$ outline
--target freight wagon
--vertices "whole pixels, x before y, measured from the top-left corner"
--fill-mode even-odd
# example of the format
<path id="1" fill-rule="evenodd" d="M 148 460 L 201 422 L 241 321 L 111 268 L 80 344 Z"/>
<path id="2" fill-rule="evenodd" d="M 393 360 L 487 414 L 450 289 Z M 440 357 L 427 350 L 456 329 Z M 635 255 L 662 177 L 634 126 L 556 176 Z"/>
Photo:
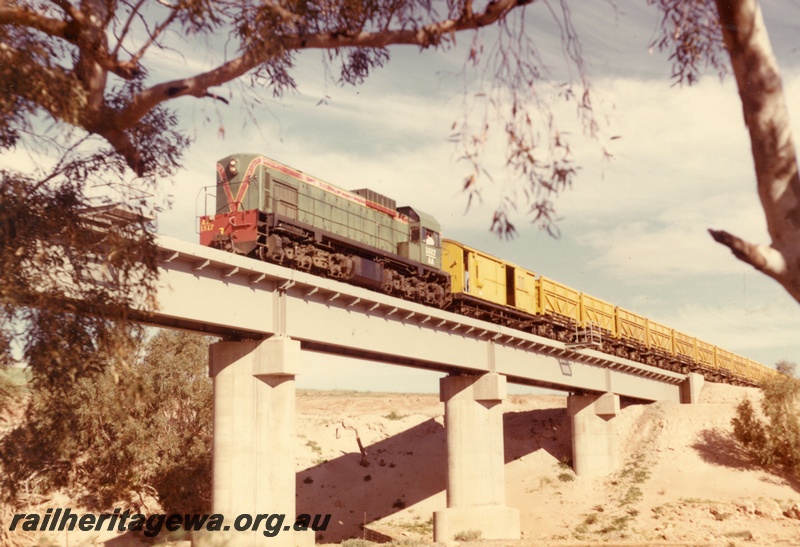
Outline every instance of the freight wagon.
<path id="1" fill-rule="evenodd" d="M 574 289 L 499 258 L 447 238 L 443 242 L 443 267 L 452 277 L 453 309 L 459 313 L 521 329 L 565 342 L 576 342 L 580 338 L 604 352 L 677 372 L 701 371 L 708 380 L 752 384 L 757 384 L 775 372 L 771 369 L 635 313 Z"/>

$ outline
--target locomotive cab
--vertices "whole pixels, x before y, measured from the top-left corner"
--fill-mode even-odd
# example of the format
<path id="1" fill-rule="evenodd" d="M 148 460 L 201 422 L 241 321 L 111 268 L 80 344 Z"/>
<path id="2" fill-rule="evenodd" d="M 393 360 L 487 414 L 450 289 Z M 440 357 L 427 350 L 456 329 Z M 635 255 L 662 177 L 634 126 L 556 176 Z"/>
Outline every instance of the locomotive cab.
<path id="1" fill-rule="evenodd" d="M 409 235 L 407 241 L 398 244 L 398 255 L 416 261 L 426 266 L 440 270 L 442 265 L 441 230 L 440 224 L 431 216 L 419 210 L 404 205 L 396 210 L 409 218 Z"/>

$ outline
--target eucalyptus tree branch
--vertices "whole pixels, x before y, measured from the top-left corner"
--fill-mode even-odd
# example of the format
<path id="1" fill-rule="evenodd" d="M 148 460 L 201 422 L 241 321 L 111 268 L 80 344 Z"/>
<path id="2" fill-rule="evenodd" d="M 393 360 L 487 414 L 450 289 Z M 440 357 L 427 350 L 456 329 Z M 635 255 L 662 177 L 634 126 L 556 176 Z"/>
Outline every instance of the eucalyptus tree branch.
<path id="1" fill-rule="evenodd" d="M 738 258 L 769 275 L 781 283 L 794 298 L 800 302 L 800 178 L 798 174 L 798 163 L 789 123 L 789 116 L 777 63 L 772 50 L 760 9 L 755 0 L 717 0 L 717 7 L 726 48 L 729 53 L 743 107 L 744 120 L 749 131 L 757 181 L 758 191 L 772 241 L 769 246 L 753 245 L 725 232 L 711 232 L 715 240 L 729 247 Z"/>
<path id="2" fill-rule="evenodd" d="M 30 42 L 34 52 L 37 42 L 54 49 L 38 63 L 42 65 L 59 67 L 73 59 L 74 67 L 64 69 L 74 76 L 74 82 L 59 87 L 57 93 L 62 97 L 48 106 L 46 97 L 38 98 L 25 91 L 17 94 L 46 109 L 56 118 L 105 138 L 138 175 L 148 172 L 147 155 L 139 136 L 144 118 L 168 101 L 184 96 L 220 98 L 208 90 L 232 81 L 250 72 L 274 73 L 284 80 L 291 79 L 284 67 L 291 52 L 310 49 L 332 50 L 338 55 L 345 50 L 375 51 L 375 57 L 352 58 L 353 66 L 343 66 L 343 80 L 358 82 L 372 66 L 382 63 L 385 47 L 392 45 L 414 45 L 423 48 L 437 47 L 459 32 L 473 30 L 503 22 L 508 14 L 533 0 L 493 0 L 476 11 L 471 0 L 464 1 L 437 20 L 433 19 L 435 11 L 424 2 L 393 5 L 387 14 L 367 1 L 363 4 L 344 2 L 333 10 L 297 12 L 274 0 L 261 4 L 222 3 L 206 6 L 187 1 L 176 5 L 161 2 L 170 12 L 155 28 L 145 28 L 144 44 L 132 49 L 130 59 L 120 60 L 118 56 L 126 47 L 136 17 L 141 17 L 148 6 L 145 0 L 127 1 L 124 15 L 107 0 L 84 0 L 76 4 L 59 0 L 52 0 L 64 14 L 64 22 L 49 18 L 31 8 L 17 6 L 0 8 L 0 23 Z M 238 56 L 204 72 L 156 84 L 143 90 L 137 86 L 143 70 L 140 64 L 145 54 L 163 33 L 175 26 L 206 30 L 221 22 L 238 27 L 241 52 Z M 110 72 L 132 83 L 121 91 L 108 89 Z M 122 24 L 119 36 L 112 38 L 108 27 L 115 20 Z M 32 31 L 47 29 L 55 40 L 43 40 Z M 71 46 L 65 49 L 62 39 Z M 117 39 L 111 47 L 109 39 Z"/>
<path id="3" fill-rule="evenodd" d="M 47 17 L 24 6 L 17 6 L 9 7 L 8 5 L 0 7 L 0 25 L 7 25 L 11 24 L 25 26 L 42 32 L 50 36 L 56 37 L 71 41 L 66 30 L 70 24 L 66 21 Z"/>
<path id="4" fill-rule="evenodd" d="M 172 11 L 170 15 L 160 24 L 156 28 L 150 35 L 146 43 L 140 48 L 138 52 L 131 56 L 131 59 L 126 62 L 132 66 L 137 66 L 142 57 L 163 32 L 174 20 L 177 15 L 177 11 Z"/>
<path id="5" fill-rule="evenodd" d="M 117 45 L 111 53 L 112 57 L 117 57 L 124 41 L 134 21 L 138 15 L 139 11 L 146 0 L 138 0 L 135 6 L 131 6 L 131 12 L 124 24 L 122 31 L 118 37 L 117 35 Z"/>
<path id="6" fill-rule="evenodd" d="M 490 25 L 505 17 L 512 9 L 529 4 L 531 0 L 498 0 L 489 4 L 483 13 L 470 15 L 467 19 L 445 19 L 417 29 L 402 29 L 352 33 L 333 31 L 282 37 L 276 40 L 274 49 L 248 50 L 238 57 L 204 73 L 159 84 L 143 91 L 134 98 L 126 109 L 119 116 L 132 125 L 158 104 L 168 100 L 187 95 L 205 97 L 209 87 L 220 85 L 239 77 L 274 58 L 279 51 L 310 49 L 334 49 L 350 47 L 381 48 L 391 45 L 416 45 L 424 48 L 439 45 L 444 37 L 460 31 L 471 30 Z M 274 4 L 268 9 L 275 9 Z M 282 16 L 291 17 L 281 12 Z"/>
<path id="7" fill-rule="evenodd" d="M 749 243 L 740 238 L 722 230 L 711 230 L 710 228 L 709 232 L 713 239 L 717 242 L 728 247 L 737 258 L 759 270 L 773 277 L 786 275 L 787 265 L 781 253 L 775 249 L 770 247 Z"/>
<path id="8" fill-rule="evenodd" d="M 73 4 L 67 0 L 51 0 L 53 4 L 57 5 L 67 15 L 72 19 L 76 19 L 80 16 L 79 12 L 75 8 Z"/>

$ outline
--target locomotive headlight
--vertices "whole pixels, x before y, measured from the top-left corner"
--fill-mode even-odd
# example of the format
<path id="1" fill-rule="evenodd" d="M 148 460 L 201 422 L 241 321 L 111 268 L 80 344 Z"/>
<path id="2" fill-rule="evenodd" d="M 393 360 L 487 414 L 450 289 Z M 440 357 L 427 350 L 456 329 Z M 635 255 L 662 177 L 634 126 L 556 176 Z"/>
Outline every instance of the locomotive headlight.
<path id="1" fill-rule="evenodd" d="M 236 176 L 238 172 L 237 165 L 237 161 L 234 159 L 230 160 L 230 161 L 228 165 L 228 169 L 230 176 L 234 177 Z"/>

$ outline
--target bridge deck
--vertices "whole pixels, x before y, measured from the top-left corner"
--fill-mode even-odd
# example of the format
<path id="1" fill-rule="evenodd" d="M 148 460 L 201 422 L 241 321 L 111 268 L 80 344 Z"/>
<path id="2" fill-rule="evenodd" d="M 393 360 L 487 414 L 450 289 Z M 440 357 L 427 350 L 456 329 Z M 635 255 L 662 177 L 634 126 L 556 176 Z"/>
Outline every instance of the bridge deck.
<path id="1" fill-rule="evenodd" d="M 687 376 L 587 349 L 571 348 L 563 343 L 374 292 L 355 286 L 166 237 L 159 237 L 161 275 L 157 297 L 158 308 L 146 318 L 148 323 L 217 334 L 230 338 L 261 338 L 275 334 L 283 334 L 300 341 L 304 349 L 457 374 L 494 371 L 506 375 L 509 382 L 573 391 L 611 392 L 644 400 L 680 400 L 680 386 Z"/>

